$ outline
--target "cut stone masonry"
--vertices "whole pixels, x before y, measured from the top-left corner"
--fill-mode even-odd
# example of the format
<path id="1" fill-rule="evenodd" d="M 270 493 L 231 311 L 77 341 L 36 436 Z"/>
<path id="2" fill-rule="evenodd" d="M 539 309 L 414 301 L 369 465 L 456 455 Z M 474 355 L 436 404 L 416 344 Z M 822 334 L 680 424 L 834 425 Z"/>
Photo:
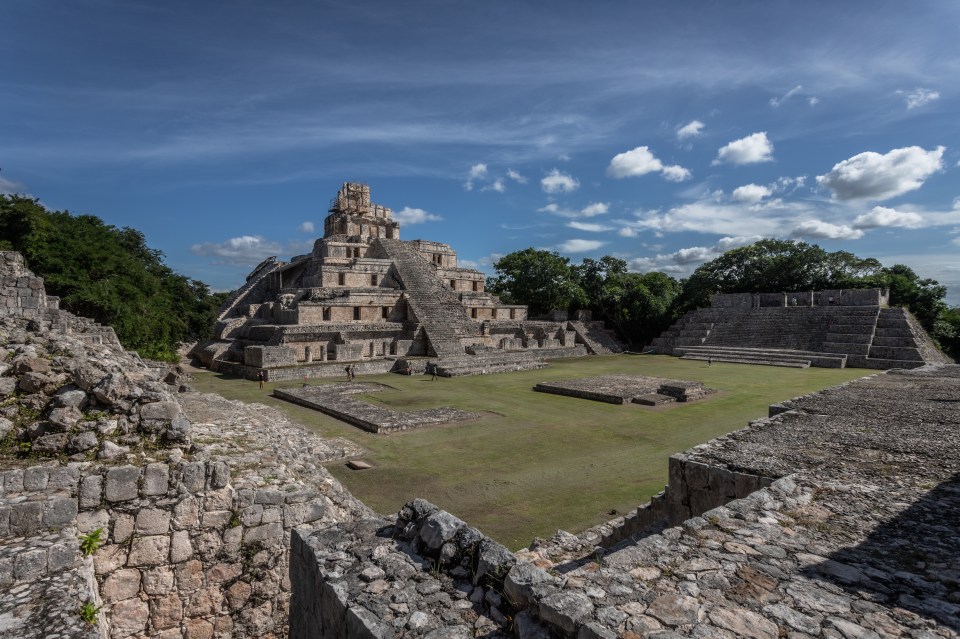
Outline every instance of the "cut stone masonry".
<path id="1" fill-rule="evenodd" d="M 442 360 L 451 375 L 478 374 L 522 369 L 529 359 L 523 355 L 529 350 L 537 350 L 539 359 L 619 352 L 623 349 L 600 321 L 529 320 L 526 306 L 505 304 L 485 290 L 482 272 L 457 266 L 457 254 L 446 244 L 422 240 L 403 241 L 390 209 L 371 203 L 369 186 L 347 182 L 332 203 L 324 225 L 324 237 L 317 240 L 311 253 L 284 262 L 271 258 L 261 263 L 248 277 L 246 284 L 220 309 L 215 340 L 197 346 L 193 353 L 206 367 L 254 379 L 262 372 L 268 380 L 337 376 L 345 363 L 357 364 L 357 373 L 403 371 L 399 359 L 430 358 Z M 478 350 L 499 355 L 497 366 L 489 358 L 482 362 L 475 354 Z"/>

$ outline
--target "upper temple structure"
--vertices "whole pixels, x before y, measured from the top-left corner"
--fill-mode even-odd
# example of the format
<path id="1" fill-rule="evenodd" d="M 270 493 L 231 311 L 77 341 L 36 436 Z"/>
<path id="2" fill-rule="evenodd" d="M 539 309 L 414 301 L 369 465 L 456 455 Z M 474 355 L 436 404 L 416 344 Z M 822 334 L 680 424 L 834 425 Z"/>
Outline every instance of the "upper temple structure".
<path id="1" fill-rule="evenodd" d="M 438 359 L 439 375 L 457 375 L 541 367 L 545 358 L 613 352 L 620 348 L 599 322 L 569 321 L 559 317 L 543 322 L 529 319 L 526 306 L 505 304 L 484 289 L 484 274 L 474 269 L 457 267 L 457 253 L 447 244 L 424 240 L 400 241 L 400 228 L 390 209 L 371 202 L 369 186 L 346 182 L 332 201 L 324 225 L 324 236 L 316 241 L 312 252 L 284 262 L 271 257 L 256 267 L 236 294 L 220 309 L 214 341 L 199 348 L 196 355 L 208 367 L 254 378 L 261 371 L 270 380 L 341 375 L 345 364 L 352 364 L 358 373 L 401 371 L 423 372 L 427 360 L 407 360 L 417 356 Z"/>

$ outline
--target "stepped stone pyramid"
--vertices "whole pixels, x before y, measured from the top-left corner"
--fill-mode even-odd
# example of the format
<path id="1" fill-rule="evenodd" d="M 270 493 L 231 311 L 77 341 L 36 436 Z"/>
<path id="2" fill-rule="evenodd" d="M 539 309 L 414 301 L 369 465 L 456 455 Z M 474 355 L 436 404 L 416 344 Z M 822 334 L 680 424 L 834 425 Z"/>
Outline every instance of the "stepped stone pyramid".
<path id="1" fill-rule="evenodd" d="M 401 241 L 400 227 L 389 208 L 372 203 L 368 185 L 346 182 L 330 205 L 324 224 L 324 236 L 316 241 L 312 252 L 285 262 L 272 257 L 257 266 L 219 312 L 215 339 L 199 346 L 193 353 L 209 368 L 254 378 L 262 371 L 271 380 L 343 375 L 345 363 L 352 364 L 358 373 L 400 371 L 423 372 L 429 357 L 441 375 L 475 374 L 542 367 L 544 358 L 618 352 L 623 349 L 601 322 L 529 319 L 526 306 L 505 304 L 484 289 L 484 275 L 476 270 L 457 266 L 457 253 L 447 244 L 423 240 Z"/>
<path id="2" fill-rule="evenodd" d="M 931 339 L 907 309 L 888 307 L 888 292 L 881 289 L 855 289 L 761 294 L 721 294 L 713 296 L 710 307 L 689 312 L 650 344 L 649 351 L 691 359 L 797 367 L 852 367 L 877 369 L 914 368 L 928 364 L 950 363 L 950 359 L 938 351 Z"/>

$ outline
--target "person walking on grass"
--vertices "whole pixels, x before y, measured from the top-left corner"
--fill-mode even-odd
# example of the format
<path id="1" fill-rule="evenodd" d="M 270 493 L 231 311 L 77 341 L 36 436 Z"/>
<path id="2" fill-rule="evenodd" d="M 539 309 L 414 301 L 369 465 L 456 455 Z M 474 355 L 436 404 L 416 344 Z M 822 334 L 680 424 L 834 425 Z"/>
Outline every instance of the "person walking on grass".
<path id="1" fill-rule="evenodd" d="M 708 359 L 708 367 L 712 366 L 712 360 L 713 360 L 712 356 L 709 356 Z"/>
<path id="2" fill-rule="evenodd" d="M 262 390 L 264 386 L 265 376 L 263 371 L 261 370 L 262 371 L 258 371 L 257 380 L 258 378 L 259 385 L 259 389 Z"/>

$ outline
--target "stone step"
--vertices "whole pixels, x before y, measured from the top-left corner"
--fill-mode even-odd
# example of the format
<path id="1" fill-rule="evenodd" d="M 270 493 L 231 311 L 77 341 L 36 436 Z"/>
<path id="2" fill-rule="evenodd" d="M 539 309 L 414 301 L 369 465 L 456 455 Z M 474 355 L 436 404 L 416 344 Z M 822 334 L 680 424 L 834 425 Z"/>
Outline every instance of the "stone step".
<path id="1" fill-rule="evenodd" d="M 727 356 L 715 356 L 712 358 L 713 362 L 733 363 L 774 366 L 798 368 L 810 368 L 810 362 L 784 361 L 772 359 L 754 358 Z M 681 359 L 706 361 L 710 358 L 705 355 L 682 355 Z"/>

